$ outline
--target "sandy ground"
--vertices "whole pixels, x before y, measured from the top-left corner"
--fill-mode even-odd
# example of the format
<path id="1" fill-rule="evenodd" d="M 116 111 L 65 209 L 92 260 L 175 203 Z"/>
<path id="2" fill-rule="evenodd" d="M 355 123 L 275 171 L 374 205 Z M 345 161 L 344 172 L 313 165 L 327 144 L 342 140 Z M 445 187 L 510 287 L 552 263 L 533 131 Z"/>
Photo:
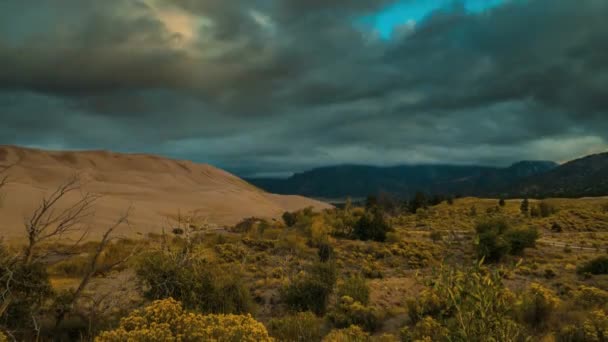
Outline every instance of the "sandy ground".
<path id="1" fill-rule="evenodd" d="M 174 225 L 170 217 L 176 217 L 178 213 L 197 216 L 202 221 L 218 226 L 232 225 L 247 217 L 278 218 L 284 212 L 312 206 L 316 209 L 328 208 L 328 204 L 299 196 L 286 196 L 267 193 L 229 173 L 209 165 L 168 159 L 151 155 L 114 153 L 105 151 L 55 152 L 37 150 L 11 146 L 0 146 L 0 166 L 14 164 L 7 173 L 10 183 L 2 189 L 3 197 L 0 207 L 0 236 L 10 240 L 24 236 L 24 219 L 38 206 L 43 198 L 76 174 L 82 182 L 82 192 L 93 193 L 101 196 L 95 203 L 93 216 L 86 223 L 91 229 L 90 239 L 98 238 L 102 231 L 130 207 L 129 226 L 120 227 L 120 234 L 133 237 L 152 232 L 159 232 Z M 74 191 L 60 203 L 60 208 L 72 204 L 83 194 Z"/>

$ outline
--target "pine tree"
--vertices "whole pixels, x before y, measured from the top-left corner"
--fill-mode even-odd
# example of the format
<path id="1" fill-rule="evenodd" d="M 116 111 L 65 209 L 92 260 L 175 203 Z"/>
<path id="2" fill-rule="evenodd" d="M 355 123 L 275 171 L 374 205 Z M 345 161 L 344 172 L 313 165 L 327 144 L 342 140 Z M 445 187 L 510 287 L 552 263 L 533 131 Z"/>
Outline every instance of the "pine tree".
<path id="1" fill-rule="evenodd" d="M 528 215 L 529 211 L 529 201 L 526 197 L 521 203 L 520 209 L 522 214 L 523 214 L 526 216 Z"/>

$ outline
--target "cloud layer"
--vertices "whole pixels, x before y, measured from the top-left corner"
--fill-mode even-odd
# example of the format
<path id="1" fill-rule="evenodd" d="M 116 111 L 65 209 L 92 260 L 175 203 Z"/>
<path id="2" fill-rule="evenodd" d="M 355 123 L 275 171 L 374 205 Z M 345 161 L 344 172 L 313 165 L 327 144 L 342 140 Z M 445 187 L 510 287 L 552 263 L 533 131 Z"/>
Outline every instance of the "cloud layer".
<path id="1" fill-rule="evenodd" d="M 608 149 L 608 44 L 608 2 L 601 0 L 546 0 L 508 1 L 487 11 L 470 13 L 459 3 L 439 9 L 417 23 L 405 18 L 387 41 L 361 20 L 396 2 L 372 0 L 173 0 L 101 1 L 63 0 L 28 3 L 17 0 L 4 0 L 0 6 L 0 142 L 45 147 L 149 152 L 212 163 L 245 175 L 286 173 L 326 164 L 349 163 L 392 164 L 426 162 L 505 164 L 521 159 L 565 160 L 587 153 Z"/>

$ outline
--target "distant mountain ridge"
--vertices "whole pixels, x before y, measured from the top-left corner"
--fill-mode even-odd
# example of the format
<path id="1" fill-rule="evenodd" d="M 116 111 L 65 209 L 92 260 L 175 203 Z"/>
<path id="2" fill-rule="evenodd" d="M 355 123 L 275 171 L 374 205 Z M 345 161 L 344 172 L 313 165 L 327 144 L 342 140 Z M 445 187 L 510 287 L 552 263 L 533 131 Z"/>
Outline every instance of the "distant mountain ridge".
<path id="1" fill-rule="evenodd" d="M 548 161 L 522 161 L 505 168 L 481 166 L 431 165 L 407 165 L 387 167 L 383 167 L 360 165 L 346 165 L 323 167 L 300 173 L 295 174 L 287 179 L 257 178 L 248 179 L 249 182 L 261 188 L 274 193 L 287 194 L 297 194 L 321 198 L 328 198 L 361 197 L 380 192 L 387 192 L 400 197 L 409 197 L 419 190 L 432 194 L 447 194 L 473 196 L 484 196 L 508 191 L 509 187 L 521 180 L 533 176 L 545 173 L 559 167 L 556 163 Z"/>
<path id="2" fill-rule="evenodd" d="M 547 172 L 529 177 L 523 179 L 512 187 L 506 194 L 512 196 L 545 197 L 585 197 L 604 196 L 608 195 L 608 152 L 591 155 L 565 163 Z"/>

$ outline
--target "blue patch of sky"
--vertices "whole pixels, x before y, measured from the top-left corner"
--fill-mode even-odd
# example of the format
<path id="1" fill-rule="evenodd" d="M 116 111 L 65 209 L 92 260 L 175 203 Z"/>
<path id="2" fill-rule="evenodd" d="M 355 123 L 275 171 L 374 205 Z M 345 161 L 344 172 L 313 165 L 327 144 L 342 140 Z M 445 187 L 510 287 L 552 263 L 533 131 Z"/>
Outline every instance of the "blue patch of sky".
<path id="1" fill-rule="evenodd" d="M 361 19 L 360 23 L 377 31 L 383 39 L 390 39 L 395 28 L 410 22 L 419 22 L 434 11 L 444 8 L 454 6 L 463 6 L 469 13 L 478 13 L 499 5 L 507 0 L 403 0 L 390 5 L 378 12 Z"/>

